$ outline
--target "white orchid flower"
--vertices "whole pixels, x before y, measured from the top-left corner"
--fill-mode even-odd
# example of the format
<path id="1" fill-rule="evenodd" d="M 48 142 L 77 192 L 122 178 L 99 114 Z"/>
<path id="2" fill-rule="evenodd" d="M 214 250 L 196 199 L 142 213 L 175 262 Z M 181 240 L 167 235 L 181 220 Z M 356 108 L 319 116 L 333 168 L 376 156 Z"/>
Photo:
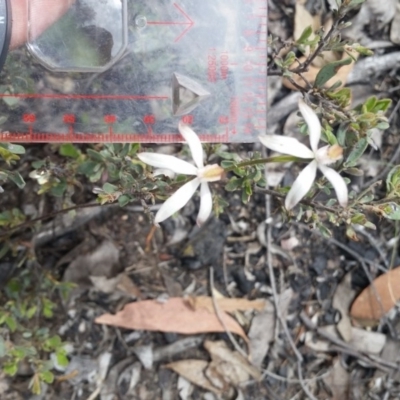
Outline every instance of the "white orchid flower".
<path id="1" fill-rule="evenodd" d="M 187 124 L 179 123 L 179 131 L 189 146 L 195 165 L 170 155 L 143 152 L 138 154 L 138 158 L 143 162 L 156 168 L 167 169 L 177 174 L 194 175 L 194 179 L 188 182 L 181 187 L 169 198 L 164 203 L 158 211 L 155 217 L 155 223 L 157 224 L 165 220 L 184 207 L 200 185 L 200 207 L 197 219 L 197 224 L 200 225 L 206 221 L 212 212 L 212 195 L 208 183 L 220 180 L 224 171 L 218 164 L 204 166 L 204 154 L 200 139 L 196 133 Z"/>
<path id="2" fill-rule="evenodd" d="M 318 145 L 321 135 L 321 124 L 315 112 L 303 101 L 303 100 L 299 100 L 299 109 L 308 127 L 309 131 L 310 149 L 296 139 L 279 135 L 260 135 L 259 138 L 262 144 L 271 150 L 303 159 L 311 159 L 312 161 L 303 170 L 299 175 L 293 184 L 285 200 L 285 207 L 289 210 L 296 206 L 301 199 L 306 195 L 311 188 L 316 176 L 317 168 L 321 171 L 326 178 L 332 185 L 335 191 L 340 205 L 346 208 L 348 201 L 348 191 L 346 183 L 339 173 L 327 166 L 341 159 L 343 155 L 343 150 L 339 145 L 327 146 L 318 149 Z"/>

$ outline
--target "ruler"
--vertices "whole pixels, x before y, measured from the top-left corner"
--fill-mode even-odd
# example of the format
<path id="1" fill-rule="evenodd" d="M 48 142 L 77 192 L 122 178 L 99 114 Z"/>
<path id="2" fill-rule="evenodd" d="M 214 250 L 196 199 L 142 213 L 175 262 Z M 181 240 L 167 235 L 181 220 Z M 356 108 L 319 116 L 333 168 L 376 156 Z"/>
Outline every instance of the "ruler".
<path id="1" fill-rule="evenodd" d="M 77 0 L 64 17 L 40 36 L 35 35 L 35 14 L 31 12 L 29 41 L 25 49 L 10 52 L 0 79 L 0 141 L 15 142 L 121 142 L 169 143 L 182 141 L 177 129 L 179 120 L 191 125 L 203 142 L 254 142 L 258 135 L 266 131 L 267 75 L 267 0 Z"/>

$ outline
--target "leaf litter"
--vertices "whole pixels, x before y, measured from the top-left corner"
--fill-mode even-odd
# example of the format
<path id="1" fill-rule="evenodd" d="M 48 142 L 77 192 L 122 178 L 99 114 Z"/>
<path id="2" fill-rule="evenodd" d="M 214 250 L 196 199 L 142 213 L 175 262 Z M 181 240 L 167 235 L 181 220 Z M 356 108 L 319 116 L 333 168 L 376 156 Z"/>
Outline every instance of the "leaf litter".
<path id="1" fill-rule="evenodd" d="M 209 353 L 211 358 L 211 362 L 191 359 L 179 361 L 167 364 L 165 367 L 171 369 L 187 380 L 198 386 L 211 391 L 218 395 L 226 393 L 251 379 L 259 380 L 261 377 L 260 371 L 238 352 L 230 350 L 225 341 L 205 341 L 204 347 Z"/>
<path id="2" fill-rule="evenodd" d="M 201 300 L 202 306 L 193 307 L 191 301 L 184 298 L 170 298 L 163 302 L 156 300 L 147 300 L 126 304 L 122 310 L 113 315 L 108 313 L 100 316 L 95 319 L 96 324 L 103 324 L 121 327 L 128 329 L 145 330 L 167 332 L 172 332 L 184 334 L 195 334 L 209 332 L 224 332 L 225 328 L 221 323 L 211 306 L 213 302 L 211 298 Z M 224 324 L 230 332 L 240 335 L 247 343 L 248 339 L 243 329 L 234 319 L 221 309 L 220 314 Z M 232 304 L 242 305 L 243 302 L 248 309 L 248 302 L 237 301 L 237 299 L 229 299 L 234 301 L 233 302 L 226 299 L 221 299 L 223 305 L 227 306 L 230 312 L 234 310 Z M 256 303 L 258 308 L 260 303 Z"/>

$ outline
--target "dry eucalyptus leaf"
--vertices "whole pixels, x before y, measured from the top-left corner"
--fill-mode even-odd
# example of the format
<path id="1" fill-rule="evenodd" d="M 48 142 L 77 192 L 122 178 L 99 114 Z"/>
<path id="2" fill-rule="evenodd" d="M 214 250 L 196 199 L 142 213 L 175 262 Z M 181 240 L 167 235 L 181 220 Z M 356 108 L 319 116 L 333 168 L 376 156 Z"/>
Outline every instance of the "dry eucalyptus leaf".
<path id="1" fill-rule="evenodd" d="M 386 342 L 387 338 L 385 335 L 377 332 L 369 331 L 363 329 L 352 327 L 351 335 L 352 339 L 347 343 L 356 350 L 367 353 L 374 354 L 379 354 L 382 350 Z M 330 350 L 332 343 L 311 332 L 306 332 L 305 337 L 305 344 L 307 347 L 316 351 L 325 352 L 331 351 Z M 320 331 L 330 335 L 331 337 L 339 338 L 336 329 L 334 325 L 320 327 Z"/>
<path id="2" fill-rule="evenodd" d="M 265 310 L 257 314 L 252 320 L 248 335 L 250 341 L 249 346 L 250 360 L 255 366 L 260 368 L 265 357 L 269 350 L 270 344 L 273 340 L 275 336 L 275 329 L 276 317 L 274 307 L 269 301 Z"/>
<path id="3" fill-rule="evenodd" d="M 264 309 L 266 305 L 266 301 L 262 299 L 256 300 L 249 300 L 242 298 L 218 298 L 215 300 L 219 310 L 227 312 L 243 311 L 252 310 L 256 310 L 260 311 Z M 187 298 L 187 302 L 195 310 L 203 308 L 207 309 L 209 312 L 214 313 L 214 305 L 212 297 L 202 296 L 197 297 L 191 297 Z"/>
<path id="4" fill-rule="evenodd" d="M 381 333 L 353 327 L 352 330 L 352 339 L 350 343 L 354 348 L 358 350 L 373 354 L 380 354 L 385 344 L 387 339 L 386 335 Z"/>
<path id="5" fill-rule="evenodd" d="M 379 321 L 396 303 L 400 298 L 400 268 L 395 268 L 380 276 L 374 280 L 372 284 L 363 290 L 354 302 L 351 308 L 350 315 L 358 320 L 371 321 Z"/>
<path id="6" fill-rule="evenodd" d="M 121 311 L 114 315 L 110 314 L 104 314 L 95 319 L 95 323 L 116 326 L 128 329 L 145 330 L 168 332 L 174 332 L 184 334 L 193 334 L 209 332 L 225 332 L 225 329 L 215 313 L 203 308 L 194 309 L 187 304 L 187 300 L 180 298 L 171 298 L 162 303 L 156 300 L 148 300 L 130 303 L 126 305 Z M 220 316 L 227 329 L 231 332 L 239 335 L 247 342 L 248 338 L 239 324 L 231 317 L 220 309 Z"/>

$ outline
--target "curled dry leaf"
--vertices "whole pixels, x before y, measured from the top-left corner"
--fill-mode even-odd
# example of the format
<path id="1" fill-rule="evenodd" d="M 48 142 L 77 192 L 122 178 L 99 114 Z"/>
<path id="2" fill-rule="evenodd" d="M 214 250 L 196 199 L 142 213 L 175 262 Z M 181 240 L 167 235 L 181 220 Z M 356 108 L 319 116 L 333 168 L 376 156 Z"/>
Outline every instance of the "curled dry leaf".
<path id="1" fill-rule="evenodd" d="M 275 334 L 276 317 L 274 307 L 269 301 L 266 308 L 266 309 L 254 316 L 248 333 L 249 341 L 250 339 L 249 348 L 250 358 L 253 365 L 260 368 L 269 350 L 270 345 L 274 338 Z"/>
<path id="2" fill-rule="evenodd" d="M 338 330 L 343 339 L 347 342 L 351 341 L 352 335 L 352 327 L 349 315 L 349 309 L 352 302 L 355 296 L 354 291 L 351 286 L 351 273 L 345 274 L 345 276 L 337 287 L 334 295 L 332 304 L 334 308 L 341 312 L 341 318 L 337 325 Z"/>
<path id="3" fill-rule="evenodd" d="M 370 331 L 354 327 L 352 327 L 351 338 L 349 345 L 356 350 L 366 353 L 374 354 L 378 354 L 382 351 L 387 339 L 386 335 L 378 332 Z M 320 338 L 312 332 L 306 332 L 305 337 L 305 345 L 311 349 L 322 352 L 327 352 L 331 350 L 332 343 L 323 338 Z M 335 338 L 339 338 L 334 325 L 330 325 L 319 328 L 320 331 Z"/>
<path id="4" fill-rule="evenodd" d="M 186 300 L 182 298 L 170 298 L 166 302 L 162 303 L 156 300 L 148 300 L 130 303 L 125 306 L 121 311 L 114 315 L 110 314 L 104 314 L 95 319 L 95 323 L 116 326 L 128 329 L 145 330 L 168 332 L 174 332 L 184 334 L 193 334 L 209 332 L 226 332 L 224 327 L 215 313 L 205 308 L 198 308 L 194 309 L 188 305 Z M 223 311 L 221 309 L 219 313 L 224 324 L 229 331 L 239 335 L 247 342 L 248 338 L 239 324 L 231 317 Z"/>
<path id="5" fill-rule="evenodd" d="M 399 283 L 400 279 L 400 268 L 395 268 L 375 279 L 372 284 L 363 290 L 354 302 L 351 308 L 350 315 L 366 324 L 378 321 L 393 307 L 400 298 L 400 287 Z"/>
<path id="6" fill-rule="evenodd" d="M 238 352 L 230 350 L 224 341 L 205 341 L 204 346 L 209 353 L 212 359 L 211 365 L 218 371 L 220 375 L 224 376 L 225 381 L 231 384 L 235 384 L 247 381 L 251 378 L 259 380 L 261 376 L 260 371 L 255 367 L 249 363 L 249 361 Z"/>
<path id="7" fill-rule="evenodd" d="M 250 364 L 248 360 L 236 351 L 231 351 L 224 341 L 205 341 L 204 346 L 211 356 L 212 362 L 192 359 L 174 362 L 166 365 L 165 367 L 171 369 L 194 384 L 219 395 L 223 393 L 228 393 L 233 387 L 237 388 L 241 384 L 253 379 L 259 380 L 261 376 L 259 370 Z"/>
<path id="8" fill-rule="evenodd" d="M 170 369 L 189 381 L 198 386 L 205 389 L 210 391 L 218 395 L 222 395 L 222 390 L 219 389 L 212 384 L 203 372 L 208 368 L 209 362 L 202 360 L 189 359 L 171 363 L 166 365 L 165 367 Z"/>
<path id="9" fill-rule="evenodd" d="M 337 400 L 348 399 L 350 395 L 350 376 L 348 372 L 341 364 L 340 359 L 337 359 L 334 363 L 332 368 L 328 375 L 323 379 L 327 385 L 331 390 L 333 396 L 332 399 Z"/>

